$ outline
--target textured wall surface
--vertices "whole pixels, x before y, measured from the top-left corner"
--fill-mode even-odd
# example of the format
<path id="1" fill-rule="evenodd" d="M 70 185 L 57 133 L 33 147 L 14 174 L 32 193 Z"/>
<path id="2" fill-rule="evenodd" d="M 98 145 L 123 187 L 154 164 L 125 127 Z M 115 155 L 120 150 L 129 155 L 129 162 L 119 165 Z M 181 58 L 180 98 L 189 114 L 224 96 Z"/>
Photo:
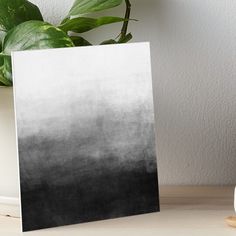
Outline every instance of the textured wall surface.
<path id="1" fill-rule="evenodd" d="M 158 161 L 160 184 L 236 184 L 236 178 L 236 59 L 236 0 L 208 0 L 204 1 L 194 0 L 133 0 L 133 10 L 132 17 L 140 20 L 136 23 L 132 23 L 130 29 L 134 34 L 134 41 L 151 41 L 155 102 L 157 117 L 156 125 L 158 132 Z M 48 21 L 55 23 L 62 19 L 61 15 L 65 15 L 74 0 L 32 0 L 41 7 L 43 14 Z M 87 34 L 87 38 L 94 42 L 98 42 L 116 35 L 120 27 L 119 23 L 115 28 L 107 26 L 96 30 L 92 33 Z M 117 14 L 123 11 L 123 7 L 116 9 Z"/>

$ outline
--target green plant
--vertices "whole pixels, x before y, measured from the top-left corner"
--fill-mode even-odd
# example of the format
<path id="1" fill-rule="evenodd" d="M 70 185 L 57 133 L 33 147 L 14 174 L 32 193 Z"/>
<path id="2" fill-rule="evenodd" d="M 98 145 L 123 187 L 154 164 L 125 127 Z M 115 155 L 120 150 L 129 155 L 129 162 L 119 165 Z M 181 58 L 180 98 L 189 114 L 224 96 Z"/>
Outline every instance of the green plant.
<path id="1" fill-rule="evenodd" d="M 90 15 L 97 12 L 116 7 L 122 4 L 123 0 L 75 0 L 74 4 L 65 18 L 59 25 L 55 26 L 44 21 L 41 12 L 37 6 L 26 0 L 0 0 L 0 86 L 12 86 L 12 80 L 11 57 L 11 52 L 16 51 L 39 49 L 54 48 L 93 45 L 82 37 L 81 34 L 99 27 L 105 25 L 119 22 L 123 22 L 122 30 L 118 37 L 115 39 L 104 40 L 101 44 L 106 44 L 125 43 L 132 39 L 131 33 L 127 33 L 128 23 L 130 19 L 130 14 L 131 6 L 129 0 L 125 0 L 126 8 L 125 17 L 104 16 L 97 18 L 92 18 Z"/>

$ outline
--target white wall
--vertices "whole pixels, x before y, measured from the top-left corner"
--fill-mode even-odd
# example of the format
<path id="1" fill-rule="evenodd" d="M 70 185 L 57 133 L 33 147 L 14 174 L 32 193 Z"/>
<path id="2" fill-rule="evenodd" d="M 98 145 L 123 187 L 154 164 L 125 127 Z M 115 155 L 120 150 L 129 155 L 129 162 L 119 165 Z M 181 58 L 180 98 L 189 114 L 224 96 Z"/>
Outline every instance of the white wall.
<path id="1" fill-rule="evenodd" d="M 132 18 L 137 18 L 139 22 L 132 22 L 130 29 L 134 35 L 134 41 L 151 41 L 156 113 L 157 111 L 158 149 L 159 180 L 161 184 L 236 184 L 236 178 L 236 13 L 236 1 L 231 0 L 132 0 L 133 8 Z M 73 0 L 31 0 L 39 5 L 46 19 L 51 22 L 57 23 L 71 6 Z M 119 24 L 111 27 L 107 26 L 85 35 L 91 42 L 99 42 L 103 39 L 108 39 L 117 35 L 120 28 Z M 123 14 L 123 6 L 115 10 L 117 15 Z M 7 193 L 13 195 L 17 192 L 10 189 Z M 114 11 L 108 11 L 109 16 Z M 13 181 L 9 188 L 14 186 Z"/>

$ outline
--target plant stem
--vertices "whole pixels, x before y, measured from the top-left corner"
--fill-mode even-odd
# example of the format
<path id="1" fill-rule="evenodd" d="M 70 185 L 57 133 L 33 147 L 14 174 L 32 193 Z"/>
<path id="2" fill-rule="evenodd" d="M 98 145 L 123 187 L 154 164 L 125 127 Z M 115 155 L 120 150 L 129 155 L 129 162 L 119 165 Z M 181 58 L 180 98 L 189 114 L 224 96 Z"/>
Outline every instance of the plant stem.
<path id="1" fill-rule="evenodd" d="M 126 6 L 125 20 L 126 19 L 128 20 L 124 21 L 123 25 L 121 30 L 120 39 L 121 40 L 126 36 L 128 28 L 129 21 L 130 17 L 131 9 L 131 4 L 129 0 L 125 0 Z"/>

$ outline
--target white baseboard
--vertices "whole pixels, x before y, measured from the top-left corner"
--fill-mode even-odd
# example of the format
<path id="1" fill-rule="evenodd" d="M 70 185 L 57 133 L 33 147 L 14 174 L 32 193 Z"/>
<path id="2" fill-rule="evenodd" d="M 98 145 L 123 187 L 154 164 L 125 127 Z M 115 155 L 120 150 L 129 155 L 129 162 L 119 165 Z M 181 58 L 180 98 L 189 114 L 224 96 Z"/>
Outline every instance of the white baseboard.
<path id="1" fill-rule="evenodd" d="M 18 198 L 14 198 L 8 197 L 0 196 L 0 215 L 5 216 L 16 217 L 20 217 L 20 205 L 19 200 Z"/>
<path id="2" fill-rule="evenodd" d="M 19 199 L 18 198 L 8 197 L 0 196 L 0 204 L 13 205 L 19 205 Z"/>

